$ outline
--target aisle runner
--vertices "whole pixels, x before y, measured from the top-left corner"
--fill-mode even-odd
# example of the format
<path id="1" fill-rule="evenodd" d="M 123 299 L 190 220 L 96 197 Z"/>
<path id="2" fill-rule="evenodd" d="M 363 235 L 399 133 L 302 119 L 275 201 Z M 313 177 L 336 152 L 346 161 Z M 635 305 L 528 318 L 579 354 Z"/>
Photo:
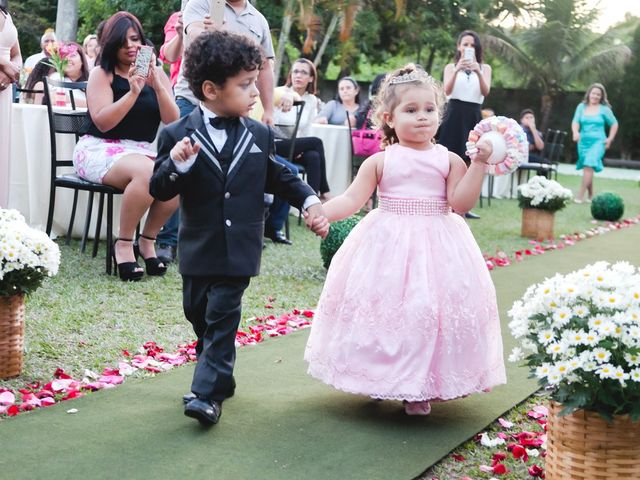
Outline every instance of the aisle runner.
<path id="1" fill-rule="evenodd" d="M 431 416 L 424 418 L 406 417 L 398 403 L 374 401 L 337 392 L 307 377 L 302 357 L 308 330 L 239 351 L 236 375 L 238 383 L 237 396 L 225 403 L 220 424 L 208 430 L 182 415 L 180 396 L 188 390 L 193 366 L 184 367 L 151 379 L 131 379 L 122 387 L 0 421 L 0 478 L 29 478 L 36 468 L 51 478 L 158 478 L 282 480 L 293 479 L 412 479 L 536 389 L 525 370 L 508 365 L 509 384 L 487 395 L 477 395 L 463 400 L 435 405 Z M 640 228 L 635 227 L 607 234 L 561 252 L 552 252 L 492 273 L 497 289 L 505 334 L 507 319 L 506 312 L 527 286 L 557 272 L 565 273 L 599 259 L 614 261 L 624 259 L 640 263 Z M 510 351 L 514 341 L 505 335 L 505 350 Z M 66 413 L 71 408 L 79 410 L 75 414 Z"/>

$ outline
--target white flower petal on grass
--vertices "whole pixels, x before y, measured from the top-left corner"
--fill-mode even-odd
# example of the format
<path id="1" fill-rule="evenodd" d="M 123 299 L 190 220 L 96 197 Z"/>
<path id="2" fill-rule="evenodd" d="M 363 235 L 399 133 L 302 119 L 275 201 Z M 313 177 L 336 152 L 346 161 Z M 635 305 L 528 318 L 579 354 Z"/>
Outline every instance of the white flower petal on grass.
<path id="1" fill-rule="evenodd" d="M 487 433 L 484 431 L 481 435 L 481 439 L 480 442 L 483 446 L 491 448 L 501 445 L 506 443 L 504 439 L 497 437 L 495 439 L 491 439 Z"/>

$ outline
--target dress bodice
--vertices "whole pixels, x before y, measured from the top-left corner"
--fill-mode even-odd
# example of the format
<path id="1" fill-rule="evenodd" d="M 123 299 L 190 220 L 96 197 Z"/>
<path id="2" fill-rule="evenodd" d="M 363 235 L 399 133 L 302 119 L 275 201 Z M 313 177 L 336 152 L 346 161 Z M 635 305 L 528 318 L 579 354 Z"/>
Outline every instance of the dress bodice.
<path id="1" fill-rule="evenodd" d="M 18 38 L 16 29 L 13 23 L 10 15 L 5 15 L 0 12 L 0 16 L 4 17 L 4 25 L 0 32 L 0 55 L 5 58 L 9 60 L 10 51 L 11 47 L 15 44 Z"/>
<path id="2" fill-rule="evenodd" d="M 427 198 L 446 199 L 446 182 L 450 167 L 448 152 L 446 148 L 440 145 L 433 145 L 429 150 L 417 150 L 397 144 L 394 144 L 386 148 L 382 177 L 379 183 L 379 195 L 387 197 L 420 199 Z"/>

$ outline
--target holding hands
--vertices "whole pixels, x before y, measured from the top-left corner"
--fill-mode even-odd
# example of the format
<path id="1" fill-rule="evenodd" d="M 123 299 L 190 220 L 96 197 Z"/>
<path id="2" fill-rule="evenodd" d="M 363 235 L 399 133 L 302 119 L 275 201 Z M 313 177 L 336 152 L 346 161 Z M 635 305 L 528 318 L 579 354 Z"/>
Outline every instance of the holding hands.
<path id="1" fill-rule="evenodd" d="M 324 213 L 322 204 L 318 203 L 309 207 L 303 214 L 307 227 L 320 237 L 325 238 L 328 234 L 330 225 Z"/>

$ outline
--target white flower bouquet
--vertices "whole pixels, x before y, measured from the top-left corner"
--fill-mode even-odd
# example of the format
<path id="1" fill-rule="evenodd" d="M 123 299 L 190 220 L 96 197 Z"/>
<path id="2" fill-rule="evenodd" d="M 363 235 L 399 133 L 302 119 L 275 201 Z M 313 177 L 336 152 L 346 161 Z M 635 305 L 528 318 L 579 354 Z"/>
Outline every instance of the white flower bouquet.
<path id="1" fill-rule="evenodd" d="M 54 242 L 43 232 L 29 227 L 21 214 L 15 210 L 0 209 L 0 296 L 5 296 L 23 293 L 28 294 L 36 290 L 46 278 L 57 274 L 60 262 L 60 253 L 58 245 Z"/>
<path id="2" fill-rule="evenodd" d="M 515 302 L 508 314 L 513 320 L 508 324 L 512 334 L 519 342 L 508 360 L 517 361 L 524 360 L 542 386 L 551 389 L 551 398 L 564 406 L 561 415 L 580 409 L 595 411 L 608 419 L 620 414 L 629 414 L 634 421 L 640 418 L 640 270 L 626 262 L 620 262 L 612 265 L 606 262 L 599 262 L 563 276 L 559 274 L 540 283 L 529 287 L 521 300 Z"/>
<path id="3" fill-rule="evenodd" d="M 553 212 L 560 210 L 570 202 L 573 197 L 571 190 L 565 188 L 559 183 L 542 176 L 534 176 L 526 183 L 518 186 L 518 194 L 519 206 L 522 208 L 535 208 Z"/>

